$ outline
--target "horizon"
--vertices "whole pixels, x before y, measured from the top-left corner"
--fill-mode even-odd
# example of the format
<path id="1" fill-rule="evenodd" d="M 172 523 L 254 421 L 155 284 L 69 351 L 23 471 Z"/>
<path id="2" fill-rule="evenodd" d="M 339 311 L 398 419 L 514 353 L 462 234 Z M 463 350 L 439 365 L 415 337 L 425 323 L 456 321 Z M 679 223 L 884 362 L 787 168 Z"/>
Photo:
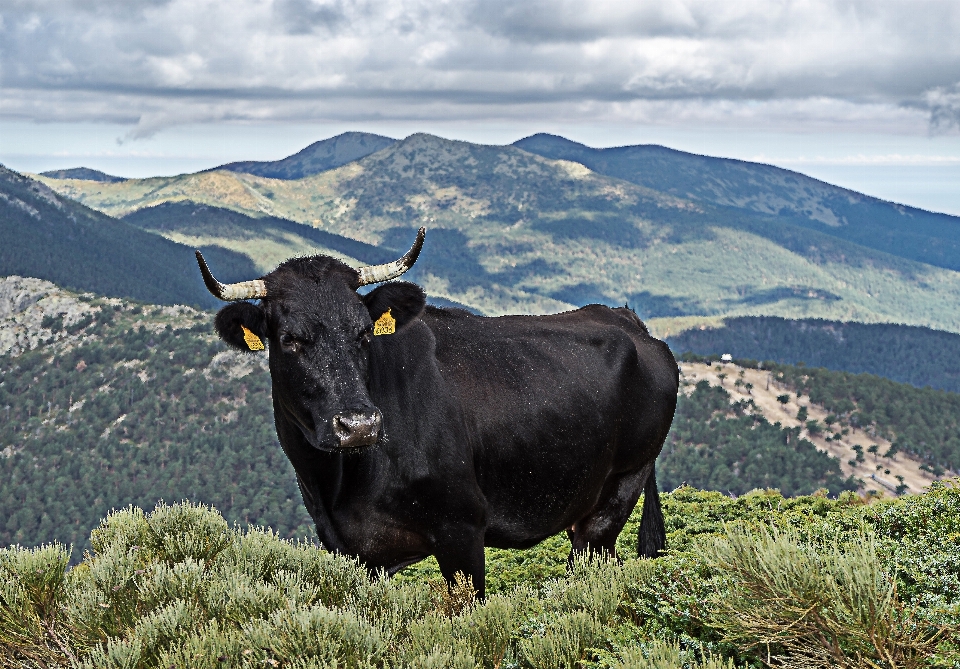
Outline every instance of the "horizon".
<path id="1" fill-rule="evenodd" d="M 198 129 L 187 126 L 158 133 L 152 140 L 161 149 L 156 152 L 62 152 L 58 154 L 13 154 L 14 161 L 8 161 L 0 139 L 0 164 L 17 171 L 35 174 L 84 167 L 127 179 L 176 176 L 209 170 L 227 164 L 246 161 L 273 162 L 289 157 L 316 143 L 350 132 L 378 134 L 399 141 L 416 134 L 426 134 L 450 141 L 462 141 L 493 146 L 509 146 L 521 139 L 537 134 L 551 134 L 597 149 L 637 146 L 659 146 L 696 155 L 765 164 L 794 172 L 878 199 L 931 212 L 960 217 L 960 158 L 922 152 L 923 144 L 914 138 L 900 138 L 893 148 L 914 153 L 881 154 L 875 148 L 886 149 L 891 143 L 888 138 L 802 134 L 772 137 L 767 133 L 730 132 L 722 135 L 644 129 L 651 140 L 632 143 L 610 143 L 610 136 L 615 133 L 595 128 L 575 129 L 586 141 L 576 139 L 555 130 L 531 132 L 509 139 L 517 131 L 511 128 L 474 128 L 457 138 L 421 129 L 401 134 L 402 128 L 386 128 L 380 131 L 349 128 L 307 142 L 311 128 L 298 128 L 296 132 L 254 133 L 252 157 L 236 147 L 236 127 L 223 134 L 231 149 L 208 155 L 183 155 L 177 152 L 190 144 Z M 960 155 L 960 137 L 942 138 L 940 146 L 956 144 L 956 152 Z M 764 155 L 763 148 L 771 143 L 787 155 Z M 801 151 L 806 147 L 820 152 L 810 157 Z M 601 141 L 608 138 L 607 145 L 590 144 L 590 138 Z M 876 150 L 851 155 L 852 148 Z M 107 135 L 116 129 L 104 127 Z M 304 143 L 295 148 L 297 139 Z"/>

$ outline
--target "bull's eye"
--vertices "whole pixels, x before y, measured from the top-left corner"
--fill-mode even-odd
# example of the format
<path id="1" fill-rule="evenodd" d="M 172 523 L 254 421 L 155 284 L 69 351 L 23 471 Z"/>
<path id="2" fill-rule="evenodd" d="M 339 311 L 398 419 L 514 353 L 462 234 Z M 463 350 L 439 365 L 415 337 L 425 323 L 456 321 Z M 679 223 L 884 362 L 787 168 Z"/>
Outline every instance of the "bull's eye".
<path id="1" fill-rule="evenodd" d="M 297 352 L 299 348 L 299 343 L 296 338 L 288 333 L 285 333 L 280 336 L 280 342 L 283 349 L 289 352 Z"/>
<path id="2" fill-rule="evenodd" d="M 366 331 L 361 334 L 360 339 L 360 343 L 361 347 L 366 347 L 370 344 L 372 337 L 372 331 Z"/>

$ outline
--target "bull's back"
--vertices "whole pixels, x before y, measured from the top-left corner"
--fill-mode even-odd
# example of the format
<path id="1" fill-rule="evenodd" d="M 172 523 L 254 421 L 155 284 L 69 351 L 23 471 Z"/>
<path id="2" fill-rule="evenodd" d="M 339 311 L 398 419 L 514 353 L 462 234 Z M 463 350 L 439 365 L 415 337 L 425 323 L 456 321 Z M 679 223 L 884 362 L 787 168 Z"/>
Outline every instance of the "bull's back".
<path id="1" fill-rule="evenodd" d="M 552 316 L 484 318 L 458 312 L 431 309 L 423 318 L 436 337 L 438 365 L 445 379 L 458 395 L 471 441 L 478 483 L 488 502 L 489 545 L 526 546 L 558 531 L 590 510 L 607 478 L 642 466 L 656 456 L 674 411 L 677 385 L 676 365 L 666 346 L 650 337 L 633 313 L 595 306 Z"/>

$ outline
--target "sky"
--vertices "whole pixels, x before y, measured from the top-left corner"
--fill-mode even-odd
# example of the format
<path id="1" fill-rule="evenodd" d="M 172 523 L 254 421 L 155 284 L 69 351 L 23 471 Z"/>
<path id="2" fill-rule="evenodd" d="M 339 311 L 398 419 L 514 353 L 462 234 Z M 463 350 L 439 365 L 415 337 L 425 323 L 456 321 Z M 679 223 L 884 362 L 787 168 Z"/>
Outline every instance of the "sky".
<path id="1" fill-rule="evenodd" d="M 25 172 L 85 165 L 127 177 L 188 172 L 235 160 L 277 160 L 314 141 L 353 129 L 401 137 L 417 132 L 493 144 L 506 144 L 536 132 L 552 132 L 592 146 L 656 143 L 691 152 L 771 163 L 896 202 L 960 214 L 960 2 L 929 0 L 663 0 L 659 1 L 473 0 L 0 0 L 0 163 Z"/>

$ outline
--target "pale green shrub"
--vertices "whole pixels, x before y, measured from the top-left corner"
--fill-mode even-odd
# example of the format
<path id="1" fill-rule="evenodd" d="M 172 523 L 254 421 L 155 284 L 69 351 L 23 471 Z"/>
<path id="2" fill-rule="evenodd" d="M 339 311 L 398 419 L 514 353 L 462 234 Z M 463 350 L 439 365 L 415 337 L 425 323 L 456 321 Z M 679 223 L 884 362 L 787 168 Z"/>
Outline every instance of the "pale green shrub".
<path id="1" fill-rule="evenodd" d="M 647 648 L 635 647 L 622 651 L 618 658 L 609 666 L 614 669 L 736 669 L 732 660 L 708 656 L 704 659 L 700 660 L 688 652 L 681 651 L 679 645 L 657 640 Z"/>
<path id="2" fill-rule="evenodd" d="M 66 588 L 65 570 L 69 560 L 69 553 L 62 545 L 54 544 L 30 550 L 16 546 L 0 550 L 0 667 L 21 667 L 25 662 L 38 666 L 56 666 L 62 662 L 74 660 L 71 640 L 60 627 L 61 609 Z"/>
<path id="3" fill-rule="evenodd" d="M 159 505 L 151 514 L 132 508 L 110 514 L 97 529 L 82 563 L 67 572 L 69 551 L 61 546 L 0 548 L 0 666 L 156 669 L 191 668 L 475 667 L 494 669 L 581 667 L 728 669 L 738 665 L 908 667 L 924 665 L 956 667 L 960 602 L 960 491 L 939 485 L 926 495 L 867 506 L 857 500 L 816 497 L 786 500 L 773 492 L 755 493 L 736 500 L 686 489 L 664 497 L 675 551 L 657 560 L 610 561 L 580 558 L 562 578 L 546 578 L 560 554 L 555 544 L 525 552 L 526 558 L 510 560 L 512 585 L 478 603 L 466 578 L 449 588 L 439 580 L 387 579 L 373 575 L 353 561 L 306 544 L 280 540 L 271 531 L 230 529 L 215 510 L 187 504 Z M 528 580 L 520 580 L 525 564 L 531 564 Z"/>
<path id="4" fill-rule="evenodd" d="M 793 528 L 750 531 L 741 525 L 731 525 L 724 536 L 705 547 L 706 562 L 717 570 L 716 590 L 706 610 L 706 621 L 724 634 L 724 639 L 745 648 L 759 650 L 767 662 L 786 667 L 918 667 L 927 663 L 944 631 L 919 624 L 915 610 L 902 604 L 897 597 L 896 581 L 878 557 L 874 533 L 863 532 L 852 542 L 809 539 Z"/>

